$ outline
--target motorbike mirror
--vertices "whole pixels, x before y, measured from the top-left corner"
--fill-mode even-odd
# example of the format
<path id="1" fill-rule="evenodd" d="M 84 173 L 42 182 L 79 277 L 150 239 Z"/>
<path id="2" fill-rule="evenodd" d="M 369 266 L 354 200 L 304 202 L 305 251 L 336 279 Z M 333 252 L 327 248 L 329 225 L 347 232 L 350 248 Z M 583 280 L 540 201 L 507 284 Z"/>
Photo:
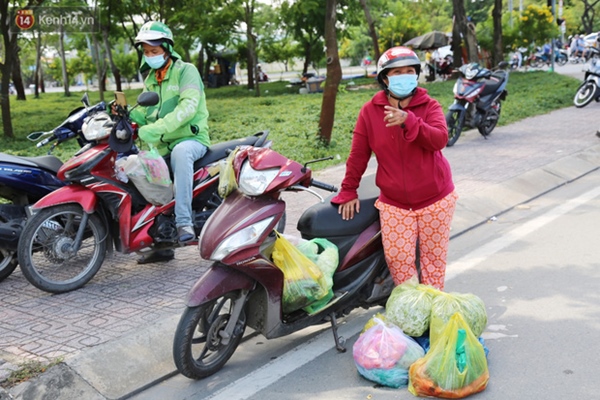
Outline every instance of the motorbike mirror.
<path id="1" fill-rule="evenodd" d="M 144 92 L 142 93 L 138 96 L 137 101 L 138 105 L 144 106 L 146 106 L 144 107 L 157 105 L 159 102 L 159 95 L 155 92 L 147 91 L 149 92 Z"/>
<path id="2" fill-rule="evenodd" d="M 28 135 L 27 138 L 32 141 L 37 141 L 40 137 L 44 135 L 45 132 L 40 131 L 38 132 L 33 132 Z"/>
<path id="3" fill-rule="evenodd" d="M 501 68 L 505 68 L 509 65 L 508 62 L 504 61 L 500 61 L 502 62 L 499 62 L 498 67 Z"/>
<path id="4" fill-rule="evenodd" d="M 83 95 L 83 96 L 81 100 L 83 104 L 84 104 L 86 108 L 89 108 L 90 104 L 89 102 L 89 98 L 87 92 Z"/>

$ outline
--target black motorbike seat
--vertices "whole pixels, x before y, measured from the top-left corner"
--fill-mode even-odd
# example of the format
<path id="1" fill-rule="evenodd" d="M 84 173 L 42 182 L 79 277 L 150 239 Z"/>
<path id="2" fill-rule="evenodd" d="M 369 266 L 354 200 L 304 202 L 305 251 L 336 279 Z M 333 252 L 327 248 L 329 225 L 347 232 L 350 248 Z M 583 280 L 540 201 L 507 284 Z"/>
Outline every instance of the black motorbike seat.
<path id="1" fill-rule="evenodd" d="M 248 145 L 253 147 L 262 137 L 254 135 L 256 136 L 250 136 L 225 142 L 218 143 L 209 147 L 205 155 L 194 163 L 194 170 L 196 171 L 203 167 L 227 157 L 230 151 L 234 149 L 238 146 Z M 170 155 L 163 157 L 170 168 Z"/>
<path id="2" fill-rule="evenodd" d="M 13 164 L 25 167 L 35 167 L 50 171 L 56 174 L 61 166 L 64 165 L 62 161 L 56 157 L 51 155 L 47 155 L 34 157 L 21 157 L 10 155 L 11 154 L 0 153 L 0 163 L 6 163 Z"/>
<path id="3" fill-rule="evenodd" d="M 361 182 L 358 193 L 360 204 L 360 212 L 355 214 L 353 219 L 344 221 L 338 211 L 338 205 L 331 204 L 331 200 L 335 195 L 328 196 L 324 202 L 315 205 L 306 210 L 300 218 L 297 225 L 297 229 L 301 232 L 303 237 L 308 238 L 349 236 L 358 235 L 379 218 L 379 213 L 374 204 L 379 196 L 379 190 L 375 184 L 374 179 L 367 178 Z"/>
<path id="4" fill-rule="evenodd" d="M 485 79 L 485 86 L 481 94 L 481 96 L 492 93 L 496 92 L 499 86 L 504 82 L 506 75 L 506 71 L 498 70 L 493 73 L 489 79 Z"/>

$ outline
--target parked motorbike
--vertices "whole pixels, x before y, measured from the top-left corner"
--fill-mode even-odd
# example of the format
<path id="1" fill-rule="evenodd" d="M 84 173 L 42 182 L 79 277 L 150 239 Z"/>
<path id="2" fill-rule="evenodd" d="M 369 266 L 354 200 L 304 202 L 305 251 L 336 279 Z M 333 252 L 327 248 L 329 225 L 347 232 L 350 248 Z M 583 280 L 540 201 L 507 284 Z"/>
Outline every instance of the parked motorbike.
<path id="1" fill-rule="evenodd" d="M 179 371 L 187 377 L 194 379 L 204 378 L 217 372 L 233 354 L 242 338 L 245 328 L 249 326 L 269 339 L 287 335 L 312 325 L 330 322 L 336 347 L 344 352 L 344 339 L 337 334 L 337 318 L 348 314 L 357 307 L 367 308 L 385 304 L 394 286 L 383 252 L 378 212 L 373 205 L 379 193 L 374 182 L 362 183 L 359 192 L 361 212 L 351 220 L 343 221 L 336 207 L 309 188 L 311 186 L 332 192 L 338 191 L 335 187 L 312 179 L 310 169 L 271 150 L 248 147 L 236 153 L 234 163 L 239 189 L 228 196 L 207 222 L 200 238 L 200 251 L 202 258 L 214 261 L 209 269 L 195 284 L 187 296 L 186 306 L 175 333 L 173 348 L 174 361 Z M 279 196 L 284 191 L 306 191 L 320 198 L 321 203 L 308 207 L 296 225 L 304 239 L 323 238 L 338 246 L 340 262 L 333 276 L 333 297 L 323 308 L 309 311 L 302 309 L 284 313 L 283 299 L 284 275 L 271 259 L 276 236 L 274 230 L 284 216 L 286 204 Z"/>
<path id="2" fill-rule="evenodd" d="M 32 142 L 44 138 L 36 145 L 39 147 L 48 143 L 54 142 L 47 156 L 23 157 L 0 153 L 0 196 L 5 202 L 0 205 L 0 282 L 8 277 L 18 265 L 17 248 L 26 220 L 26 207 L 34 203 L 47 194 L 65 185 L 56 175 L 63 163 L 58 157 L 51 155 L 52 150 L 63 142 L 81 134 L 81 129 L 85 118 L 98 112 L 106 109 L 105 103 L 101 102 L 91 107 L 86 95 L 83 100 L 86 106 L 74 109 L 62 123 L 51 131 L 31 133 L 28 137 Z M 80 146 L 86 145 L 82 139 Z"/>
<path id="3" fill-rule="evenodd" d="M 117 251 L 125 253 L 170 249 L 198 243 L 194 241 L 184 244 L 179 244 L 174 218 L 174 199 L 163 205 L 154 205 L 149 203 L 131 181 L 125 182 L 118 179 L 115 170 L 115 160 L 121 155 L 110 147 L 111 136 L 122 134 L 125 129 L 136 137 L 136 126 L 128 123 L 128 112 L 122 107 L 118 117 L 96 114 L 81 131 L 89 143 L 59 169 L 57 177 L 71 184 L 49 194 L 32 206 L 33 216 L 27 221 L 18 248 L 19 262 L 26 278 L 35 286 L 42 290 L 53 293 L 62 293 L 80 288 L 93 278 L 103 263 L 107 250 L 114 245 Z M 199 234 L 206 220 L 221 202 L 218 192 L 218 161 L 226 158 L 229 151 L 239 145 L 271 145 L 266 141 L 268 132 L 260 132 L 256 135 L 211 146 L 205 156 L 194 164 L 193 214 L 194 230 Z M 138 97 L 138 105 L 148 106 L 158 104 L 158 94 L 147 91 Z"/>
<path id="4" fill-rule="evenodd" d="M 509 73 L 503 69 L 498 69 L 494 71 L 485 68 L 476 63 L 463 64 L 459 69 L 459 76 L 454 86 L 454 103 L 450 106 L 446 116 L 449 138 L 447 145 L 449 147 L 454 145 L 458 139 L 464 127 L 477 128 L 481 135 L 487 139 L 495 127 L 500 117 L 501 111 L 501 101 L 505 100 L 507 95 L 506 87 L 508 80 Z M 506 68 L 509 64 L 503 61 L 499 63 L 498 68 Z"/>
<path id="5" fill-rule="evenodd" d="M 586 106 L 593 100 L 600 101 L 600 92 L 599 88 L 600 84 L 600 60 L 594 58 L 585 72 L 584 82 L 580 86 L 577 91 L 574 98 L 574 104 L 578 109 Z"/>

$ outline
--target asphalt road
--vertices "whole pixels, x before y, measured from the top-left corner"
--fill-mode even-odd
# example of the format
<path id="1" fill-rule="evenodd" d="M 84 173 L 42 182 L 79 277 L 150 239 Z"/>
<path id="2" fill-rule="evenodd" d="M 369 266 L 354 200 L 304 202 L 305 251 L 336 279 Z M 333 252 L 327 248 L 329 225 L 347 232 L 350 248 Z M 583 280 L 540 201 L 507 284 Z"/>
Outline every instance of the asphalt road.
<path id="1" fill-rule="evenodd" d="M 600 220 L 600 171 L 596 171 L 582 178 L 512 210 L 489 223 L 467 232 L 451 242 L 446 290 L 479 295 L 486 304 L 489 322 L 483 337 L 490 351 L 488 362 L 491 377 L 487 389 L 473 398 L 494 400 L 517 399 L 598 399 L 596 378 L 600 373 L 600 366 L 592 355 L 600 353 L 600 345 L 596 339 L 600 331 L 599 315 L 600 299 L 596 293 L 600 283 L 600 261 L 597 250 L 598 224 Z M 321 399 L 409 399 L 415 397 L 404 388 L 394 389 L 381 387 L 358 376 L 353 362 L 351 347 L 356 340 L 358 331 L 376 310 L 354 314 L 344 325 L 349 351 L 339 354 L 332 346 L 331 333 L 321 328 L 308 330 L 285 338 L 268 341 L 261 337 L 256 337 L 244 343 L 221 372 L 202 381 L 192 381 L 179 375 L 136 395 L 133 399 L 234 399 L 267 400 L 316 398 Z"/>

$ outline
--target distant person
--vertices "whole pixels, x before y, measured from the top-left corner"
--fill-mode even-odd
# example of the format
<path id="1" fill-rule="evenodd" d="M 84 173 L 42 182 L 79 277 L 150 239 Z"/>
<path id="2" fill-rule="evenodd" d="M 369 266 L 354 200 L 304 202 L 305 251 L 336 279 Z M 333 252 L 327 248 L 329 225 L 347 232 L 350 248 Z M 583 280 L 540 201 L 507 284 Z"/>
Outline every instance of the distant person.
<path id="1" fill-rule="evenodd" d="M 426 89 L 416 87 L 421 69 L 421 62 L 413 51 L 405 47 L 393 47 L 382 55 L 377 64 L 377 79 L 383 90 L 379 91 L 361 109 L 354 130 L 350 154 L 346 164 L 346 171 L 339 194 L 330 201 L 338 206 L 338 211 L 344 220 L 350 220 L 361 210 L 357 192 L 361 178 L 373 152 L 377 160 L 376 183 L 380 190 L 380 195 L 374 206 L 379 210 L 383 245 L 386 261 L 395 284 L 398 285 L 417 274 L 415 265 L 417 238 L 419 242 L 422 282 L 442 290 L 444 286 L 447 255 L 451 223 L 457 199 L 449 163 L 442 152 L 448 142 L 448 131 L 443 110 L 440 103 L 428 96 Z"/>
<path id="2" fill-rule="evenodd" d="M 257 64 L 257 69 L 258 81 L 261 82 L 267 82 L 268 80 L 268 76 L 262 69 L 261 65 L 259 64 Z"/>

